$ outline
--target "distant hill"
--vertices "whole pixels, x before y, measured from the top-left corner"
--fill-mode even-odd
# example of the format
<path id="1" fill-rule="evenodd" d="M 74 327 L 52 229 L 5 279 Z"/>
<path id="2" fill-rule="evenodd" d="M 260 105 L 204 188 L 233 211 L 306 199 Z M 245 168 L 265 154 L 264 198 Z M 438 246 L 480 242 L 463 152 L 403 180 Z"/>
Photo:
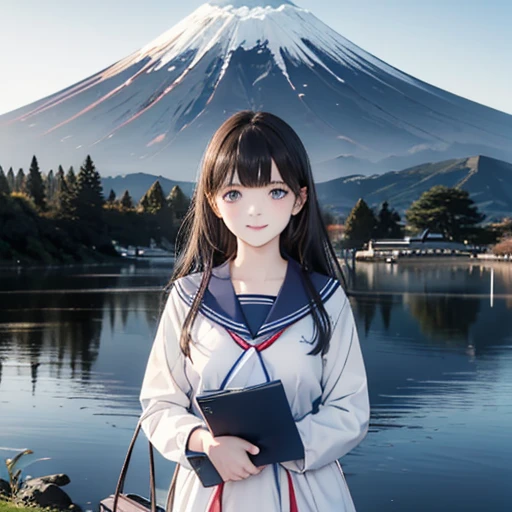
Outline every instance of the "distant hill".
<path id="1" fill-rule="evenodd" d="M 509 153 L 490 148 L 484 145 L 454 143 L 440 151 L 429 148 L 419 148 L 410 154 L 390 156 L 375 162 L 365 159 L 341 155 L 335 158 L 312 163 L 313 173 L 316 181 L 321 182 L 357 175 L 371 176 L 375 174 L 379 174 L 411 168 L 415 166 L 422 166 L 425 162 L 436 163 L 443 163 L 449 160 L 467 158 L 467 154 L 493 155 L 493 159 L 500 159 L 506 161 L 510 160 Z"/>
<path id="2" fill-rule="evenodd" d="M 353 175 L 316 184 L 319 200 L 322 205 L 331 205 L 340 213 L 347 214 L 355 204 L 358 198 L 362 197 L 371 206 L 377 207 L 385 200 L 402 214 L 425 191 L 436 185 L 443 185 L 451 187 L 460 187 L 468 191 L 480 209 L 489 217 L 485 220 L 499 219 L 512 215 L 512 164 L 485 156 L 480 155 L 458 159 L 453 159 L 435 163 L 427 163 L 402 170 L 371 176 Z M 119 199 L 126 188 L 136 203 L 155 181 L 159 180 L 165 194 L 168 194 L 174 185 L 179 185 L 187 196 L 191 197 L 195 184 L 191 182 L 175 181 L 158 176 L 142 173 L 137 173 L 124 176 L 102 178 L 104 194 L 106 198 L 111 188 Z"/>
<path id="3" fill-rule="evenodd" d="M 179 185 L 186 196 L 191 197 L 195 184 L 192 182 L 176 181 L 160 176 L 156 176 L 144 173 L 135 173 L 133 174 L 111 177 L 106 177 L 102 178 L 102 182 L 104 197 L 107 198 L 111 189 L 116 193 L 116 197 L 120 199 L 125 190 L 128 190 L 134 202 L 138 202 L 155 181 L 159 181 L 166 197 L 175 185 Z"/>
<path id="4" fill-rule="evenodd" d="M 468 191 L 480 210 L 487 214 L 489 220 L 512 215 L 512 164 L 485 156 L 480 155 L 467 158 L 449 160 L 441 162 L 423 164 L 400 171 L 389 172 L 381 175 L 365 176 L 357 175 L 340 178 L 316 184 L 320 203 L 332 205 L 339 213 L 347 214 L 359 197 L 363 198 L 370 206 L 377 206 L 385 200 L 389 202 L 390 206 L 402 213 L 427 190 L 436 185 L 444 185 L 450 187 L 459 187 Z"/>

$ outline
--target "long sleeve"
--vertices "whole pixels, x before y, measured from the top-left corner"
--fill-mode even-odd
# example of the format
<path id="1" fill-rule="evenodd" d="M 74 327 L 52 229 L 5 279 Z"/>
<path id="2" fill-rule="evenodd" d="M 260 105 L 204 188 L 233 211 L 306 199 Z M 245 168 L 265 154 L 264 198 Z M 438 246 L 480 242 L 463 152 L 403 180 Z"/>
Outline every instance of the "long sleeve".
<path id="1" fill-rule="evenodd" d="M 185 453 L 187 443 L 191 432 L 197 428 L 206 426 L 203 420 L 190 412 L 190 403 L 189 394 L 191 390 L 185 371 L 185 358 L 179 346 L 179 339 L 184 318 L 178 307 L 181 303 L 174 286 L 168 299 L 159 324 L 147 365 L 140 394 L 140 401 L 143 411 L 142 429 L 152 444 L 165 458 L 177 462 L 188 469 L 192 469 Z"/>
<path id="2" fill-rule="evenodd" d="M 308 470 L 320 468 L 340 458 L 360 443 L 367 433 L 369 422 L 369 403 L 366 374 L 357 332 L 350 304 L 343 291 L 339 290 L 343 294 L 340 312 L 334 326 L 329 350 L 323 358 L 322 393 L 320 405 L 316 414 L 311 413 L 296 422 L 305 450 L 305 458 L 281 464 L 289 470 L 301 473 Z"/>

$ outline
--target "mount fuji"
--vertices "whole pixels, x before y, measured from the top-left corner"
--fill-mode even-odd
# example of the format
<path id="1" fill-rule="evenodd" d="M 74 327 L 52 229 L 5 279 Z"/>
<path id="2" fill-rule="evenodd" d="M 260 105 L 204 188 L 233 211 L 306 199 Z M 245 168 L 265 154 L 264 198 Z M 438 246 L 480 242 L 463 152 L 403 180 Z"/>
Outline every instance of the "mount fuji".
<path id="1" fill-rule="evenodd" d="M 134 53 L 72 86 L 0 117 L 0 165 L 26 168 L 35 153 L 43 170 L 78 164 L 90 153 L 102 175 L 127 174 L 144 171 L 178 180 L 193 181 L 209 137 L 228 116 L 241 109 L 267 110 L 281 116 L 295 128 L 305 143 L 311 158 L 316 179 L 320 181 L 355 173 L 369 174 L 399 169 L 428 161 L 438 161 L 478 154 L 512 161 L 512 116 L 465 99 L 425 83 L 389 65 L 358 47 L 330 28 L 308 11 L 287 0 L 212 0 L 197 9 L 165 33 Z"/>

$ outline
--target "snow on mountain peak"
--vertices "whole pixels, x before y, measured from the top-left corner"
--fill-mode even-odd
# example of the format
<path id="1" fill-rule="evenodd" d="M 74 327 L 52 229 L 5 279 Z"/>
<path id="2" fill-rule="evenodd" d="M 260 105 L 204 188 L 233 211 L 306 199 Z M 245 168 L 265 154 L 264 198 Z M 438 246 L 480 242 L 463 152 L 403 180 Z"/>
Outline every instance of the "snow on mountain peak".
<path id="1" fill-rule="evenodd" d="M 117 73 L 140 60 L 150 60 L 144 68 L 147 73 L 164 69 L 167 65 L 170 72 L 174 69 L 173 63 L 181 59 L 183 55 L 193 52 L 194 57 L 185 70 L 173 83 L 177 84 L 212 50 L 224 63 L 219 81 L 229 65 L 233 52 L 240 48 L 247 51 L 256 48 L 258 52 L 269 51 L 275 63 L 288 81 L 292 89 L 297 90 L 288 75 L 287 65 L 305 64 L 310 67 L 318 66 L 324 69 L 338 81 L 344 83 L 318 55 L 318 51 L 345 66 L 367 74 L 369 63 L 409 82 L 411 78 L 374 57 L 352 43 L 323 23 L 310 12 L 286 0 L 212 0 L 202 5 L 168 31 L 113 67 L 110 72 Z"/>
<path id="2" fill-rule="evenodd" d="M 226 7 L 231 6 L 235 8 L 241 8 L 246 7 L 250 9 L 261 7 L 267 7 L 277 8 L 283 5 L 295 5 L 291 1 L 285 0 L 210 0 L 208 3 L 213 6 Z"/>

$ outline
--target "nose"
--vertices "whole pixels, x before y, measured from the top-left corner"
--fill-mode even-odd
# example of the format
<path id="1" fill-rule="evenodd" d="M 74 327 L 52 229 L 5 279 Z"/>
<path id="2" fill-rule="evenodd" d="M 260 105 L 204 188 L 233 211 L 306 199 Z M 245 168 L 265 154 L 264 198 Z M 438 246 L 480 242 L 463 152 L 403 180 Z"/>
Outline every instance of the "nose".
<path id="1" fill-rule="evenodd" d="M 257 216 L 261 215 L 261 206 L 255 201 L 253 201 L 249 206 L 248 210 L 248 214 L 251 216 Z"/>

